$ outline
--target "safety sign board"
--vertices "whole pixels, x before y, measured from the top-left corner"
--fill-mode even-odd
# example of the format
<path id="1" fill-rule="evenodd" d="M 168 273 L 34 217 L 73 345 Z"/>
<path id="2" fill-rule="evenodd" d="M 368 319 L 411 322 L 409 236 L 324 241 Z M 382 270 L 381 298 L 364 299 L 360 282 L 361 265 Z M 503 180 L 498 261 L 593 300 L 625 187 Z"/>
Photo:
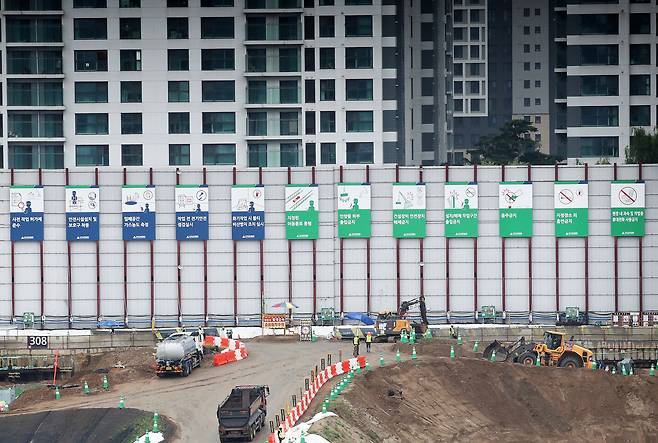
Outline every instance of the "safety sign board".
<path id="1" fill-rule="evenodd" d="M 233 185 L 231 192 L 232 226 L 232 239 L 236 241 L 245 240 L 263 240 L 265 236 L 265 189 L 263 185 Z"/>
<path id="2" fill-rule="evenodd" d="M 176 239 L 180 241 L 189 240 L 208 240 L 209 236 L 209 191 L 207 185 L 177 185 L 175 189 L 176 234 Z"/>
<path id="3" fill-rule="evenodd" d="M 371 188 L 370 184 L 364 183 L 338 183 L 337 190 L 338 234 L 339 238 L 370 238 L 371 234 Z"/>
<path id="4" fill-rule="evenodd" d="M 98 186 L 66 186 L 65 190 L 66 198 L 65 204 L 66 220 L 66 235 L 67 241 L 95 241 L 99 240 L 100 191 Z"/>
<path id="5" fill-rule="evenodd" d="M 584 237 L 588 236 L 588 185 L 587 181 L 555 181 L 554 186 L 555 230 L 556 237 Z"/>
<path id="6" fill-rule="evenodd" d="M 424 183 L 397 182 L 392 185 L 392 193 L 393 233 L 394 238 L 422 238 L 426 237 L 426 187 Z"/>
<path id="7" fill-rule="evenodd" d="M 642 181 L 613 181 L 611 184 L 611 236 L 645 236 L 645 183 Z"/>
<path id="8" fill-rule="evenodd" d="M 528 182 L 515 181 L 499 182 L 499 233 L 501 237 L 531 237 L 533 232 L 533 190 L 532 183 Z"/>
<path id="9" fill-rule="evenodd" d="M 445 187 L 445 209 L 444 213 L 445 229 L 445 236 L 449 238 L 462 237 L 473 238 L 478 236 L 478 184 L 475 182 L 446 182 Z"/>
<path id="10" fill-rule="evenodd" d="M 287 185 L 285 189 L 286 234 L 287 240 L 310 239 L 318 239 L 319 186 L 315 185 L 296 185 Z"/>
<path id="11" fill-rule="evenodd" d="M 156 240 L 156 199 L 155 186 L 151 185 L 125 185 L 122 189 L 122 207 L 123 229 L 123 240 L 127 241 L 136 240 Z"/>
<path id="12" fill-rule="evenodd" d="M 11 241 L 42 241 L 44 238 L 44 190 L 42 186 L 11 186 L 9 199 L 10 203 L 10 237 Z"/>

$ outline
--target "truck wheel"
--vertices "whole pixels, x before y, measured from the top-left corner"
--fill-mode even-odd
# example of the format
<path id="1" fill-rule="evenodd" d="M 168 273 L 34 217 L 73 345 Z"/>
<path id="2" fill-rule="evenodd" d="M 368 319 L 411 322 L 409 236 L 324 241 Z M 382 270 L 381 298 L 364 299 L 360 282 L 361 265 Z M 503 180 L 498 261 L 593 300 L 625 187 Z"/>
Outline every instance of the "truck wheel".
<path id="1" fill-rule="evenodd" d="M 249 437 L 249 441 L 253 441 L 253 438 L 254 440 L 256 434 L 254 425 L 251 428 L 250 426 Z"/>
<path id="2" fill-rule="evenodd" d="M 526 351 L 518 357 L 517 362 L 525 366 L 531 366 L 535 365 L 536 360 L 536 356 L 537 357 L 535 353 L 531 351 Z"/>

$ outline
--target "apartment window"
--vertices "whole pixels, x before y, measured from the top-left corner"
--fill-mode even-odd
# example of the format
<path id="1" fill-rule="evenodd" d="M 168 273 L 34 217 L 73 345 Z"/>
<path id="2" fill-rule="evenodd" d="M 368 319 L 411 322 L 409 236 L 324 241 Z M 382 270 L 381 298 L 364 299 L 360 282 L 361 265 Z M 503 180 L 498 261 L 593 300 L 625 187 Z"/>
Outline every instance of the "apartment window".
<path id="1" fill-rule="evenodd" d="M 421 124 L 433 124 L 434 122 L 434 106 L 432 105 L 422 105 L 421 108 Z"/>
<path id="2" fill-rule="evenodd" d="M 253 104 L 262 104 L 267 103 L 268 94 L 267 93 L 267 85 L 266 81 L 260 80 L 252 80 L 248 81 L 247 94 L 247 99 L 248 103 Z"/>
<path id="3" fill-rule="evenodd" d="M 345 49 L 345 69 L 372 69 L 373 65 L 373 53 L 371 47 L 350 47 Z"/>
<path id="4" fill-rule="evenodd" d="M 535 80 L 534 83 L 534 87 L 537 88 L 541 88 L 541 80 Z"/>
<path id="5" fill-rule="evenodd" d="M 454 99 L 453 102 L 454 112 L 463 112 L 463 100 L 461 99 Z"/>
<path id="6" fill-rule="evenodd" d="M 421 95 L 424 96 L 433 96 L 434 94 L 434 78 L 430 77 L 422 77 L 421 80 Z"/>
<path id="7" fill-rule="evenodd" d="M 535 106 L 540 106 L 541 104 L 541 98 L 535 98 L 534 102 Z"/>
<path id="8" fill-rule="evenodd" d="M 350 101 L 371 100 L 373 99 L 373 79 L 346 79 L 346 100 Z"/>
<path id="9" fill-rule="evenodd" d="M 526 107 L 530 107 L 531 105 L 531 99 L 529 98 L 524 98 L 524 106 Z"/>
<path id="10" fill-rule="evenodd" d="M 167 0 L 167 7 L 188 7 L 188 0 Z"/>
<path id="11" fill-rule="evenodd" d="M 530 17 L 530 8 L 524 8 L 523 11 L 523 16 L 526 17 Z"/>
<path id="12" fill-rule="evenodd" d="M 64 164 L 63 145 L 59 144 L 17 144 L 11 143 L 8 150 L 9 168 L 20 169 L 36 169 L 40 168 L 47 169 L 64 169 Z"/>
<path id="13" fill-rule="evenodd" d="M 346 6 L 355 5 L 372 5 L 372 0 L 345 0 L 345 4 Z"/>
<path id="14" fill-rule="evenodd" d="M 5 0 L 5 11 L 43 11 L 58 10 L 62 9 L 61 0 L 34 0 L 26 4 L 25 0 Z M 0 149 L 0 154 L 2 153 L 2 149 Z M 2 165 L 0 162 L 0 169 Z"/>
<path id="15" fill-rule="evenodd" d="M 465 82 L 459 81 L 455 81 L 453 85 L 453 90 L 455 94 L 463 94 L 463 83 Z"/>
<path id="16" fill-rule="evenodd" d="M 305 71 L 310 72 L 315 71 L 315 48 L 305 48 L 304 55 L 304 57 Z"/>
<path id="17" fill-rule="evenodd" d="M 7 42 L 13 43 L 14 42 L 26 43 L 39 42 L 62 42 L 62 26 L 60 18 L 27 18 L 6 16 L 6 32 Z"/>
<path id="18" fill-rule="evenodd" d="M 601 157 L 605 156 L 610 157 L 614 157 L 618 156 L 618 146 L 619 142 L 618 137 L 583 137 L 573 140 L 581 145 L 581 155 L 587 157 Z"/>
<path id="19" fill-rule="evenodd" d="M 212 133 L 216 134 L 221 133 L 230 134 L 234 134 L 236 130 L 235 123 L 235 113 L 231 112 L 204 112 L 202 115 L 202 133 L 207 134 Z"/>
<path id="20" fill-rule="evenodd" d="M 168 112 L 168 126 L 169 134 L 190 134 L 190 116 L 188 112 Z"/>
<path id="21" fill-rule="evenodd" d="M 51 50 L 33 49 L 7 49 L 7 74 L 62 74 L 62 55 L 60 49 Z"/>
<path id="22" fill-rule="evenodd" d="M 107 40 L 107 18 L 74 18 L 74 40 Z"/>
<path id="23" fill-rule="evenodd" d="M 333 6 L 334 4 L 334 0 L 319 0 L 319 6 Z"/>
<path id="24" fill-rule="evenodd" d="M 534 67 L 535 70 L 541 70 L 541 63 L 539 62 L 535 62 Z"/>
<path id="25" fill-rule="evenodd" d="M 535 26 L 534 29 L 534 33 L 536 34 L 540 34 L 541 32 L 541 27 L 539 26 Z"/>
<path id="26" fill-rule="evenodd" d="M 473 45 L 471 46 L 470 47 L 470 59 L 479 59 L 480 57 L 480 46 L 478 45 Z"/>
<path id="27" fill-rule="evenodd" d="M 234 70 L 235 66 L 235 62 L 234 49 L 202 49 L 201 53 L 202 63 L 202 70 Z"/>
<path id="28" fill-rule="evenodd" d="M 75 72 L 104 72 L 108 70 L 107 55 L 107 50 L 74 50 L 75 68 Z"/>
<path id="29" fill-rule="evenodd" d="M 141 81 L 122 81 L 120 86 L 121 92 L 121 103 L 142 103 L 142 86 Z"/>
<path id="30" fill-rule="evenodd" d="M 651 14 L 647 13 L 631 13 L 630 16 L 630 25 L 629 27 L 631 34 L 651 34 Z"/>
<path id="31" fill-rule="evenodd" d="M 587 65 L 618 65 L 618 45 L 584 45 L 580 47 L 580 60 L 577 60 L 576 63 L 569 63 L 570 65 L 574 64 Z"/>
<path id="32" fill-rule="evenodd" d="M 233 7 L 234 5 L 234 0 L 201 0 L 201 7 Z"/>
<path id="33" fill-rule="evenodd" d="M 346 132 L 373 132 L 373 111 L 346 111 Z"/>
<path id="34" fill-rule="evenodd" d="M 567 33 L 577 35 L 614 35 L 618 34 L 618 14 L 571 14 L 567 16 Z"/>
<path id="35" fill-rule="evenodd" d="M 335 111 L 320 111 L 320 133 L 331 133 L 336 131 L 335 122 Z"/>
<path id="36" fill-rule="evenodd" d="M 651 126 L 651 107 L 648 105 L 643 105 L 641 106 L 630 106 L 630 126 Z"/>
<path id="37" fill-rule="evenodd" d="M 141 18 L 120 18 L 120 39 L 141 39 Z"/>
<path id="38" fill-rule="evenodd" d="M 334 16 L 319 16 L 319 38 L 331 38 L 335 37 L 335 21 Z"/>
<path id="39" fill-rule="evenodd" d="M 299 117 L 297 112 L 280 112 L 279 119 L 279 130 L 280 135 L 299 135 Z"/>
<path id="40" fill-rule="evenodd" d="M 142 134 L 142 113 L 121 113 L 121 134 Z"/>
<path id="41" fill-rule="evenodd" d="M 169 166 L 190 166 L 190 144 L 169 144 Z"/>
<path id="42" fill-rule="evenodd" d="M 167 39 L 189 39 L 189 26 L 187 17 L 168 17 L 167 20 Z"/>
<path id="43" fill-rule="evenodd" d="M 235 165 L 236 161 L 236 144 L 205 144 L 202 146 L 203 164 L 206 165 Z"/>
<path id="44" fill-rule="evenodd" d="M 248 167 L 267 167 L 267 144 L 248 144 Z"/>
<path id="45" fill-rule="evenodd" d="M 168 49 L 168 71 L 185 71 L 189 70 L 189 53 L 188 49 Z"/>
<path id="46" fill-rule="evenodd" d="M 469 94 L 473 95 L 474 94 L 480 94 L 480 82 L 478 81 L 469 81 L 467 82 L 468 86 L 468 90 Z"/>
<path id="47" fill-rule="evenodd" d="M 249 136 L 266 136 L 268 127 L 267 120 L 267 112 L 248 112 L 247 115 L 247 132 Z"/>
<path id="48" fill-rule="evenodd" d="M 432 50 L 422 50 L 421 53 L 421 68 L 424 69 L 433 69 L 434 63 L 434 51 Z"/>
<path id="49" fill-rule="evenodd" d="M 336 164 L 336 143 L 320 143 L 320 157 L 321 164 Z"/>
<path id="50" fill-rule="evenodd" d="M 453 55 L 455 59 L 464 59 L 464 50 L 465 46 L 461 45 L 454 45 L 453 48 Z"/>
<path id="51" fill-rule="evenodd" d="M 304 19 L 304 39 L 309 40 L 313 40 L 315 37 L 315 17 L 313 16 L 305 16 Z"/>
<path id="52" fill-rule="evenodd" d="M 612 76 L 584 76 L 580 77 L 581 82 L 580 95 L 585 96 L 618 96 L 618 77 L 614 75 Z"/>
<path id="53" fill-rule="evenodd" d="M 76 166 L 109 166 L 109 145 L 76 145 Z"/>
<path id="54" fill-rule="evenodd" d="M 434 26 L 433 22 L 422 22 L 421 25 L 421 41 L 433 41 L 434 37 Z"/>
<path id="55" fill-rule="evenodd" d="M 335 48 L 320 48 L 319 52 L 320 56 L 320 69 L 335 69 Z"/>
<path id="56" fill-rule="evenodd" d="M 321 79 L 320 82 L 320 101 L 335 101 L 335 79 Z"/>
<path id="57" fill-rule="evenodd" d="M 530 87 L 530 80 L 524 80 L 524 89 L 529 89 Z"/>
<path id="58" fill-rule="evenodd" d="M 104 113 L 84 113 L 80 114 L 75 114 L 75 135 L 107 135 L 109 131 L 108 114 Z"/>
<path id="59" fill-rule="evenodd" d="M 168 102 L 189 102 L 189 81 L 168 81 Z"/>
<path id="60" fill-rule="evenodd" d="M 614 106 L 586 106 L 580 108 L 581 112 L 581 126 L 592 127 L 615 127 L 619 125 L 618 111 L 618 107 Z"/>
<path id="61" fill-rule="evenodd" d="M 75 82 L 75 103 L 108 103 L 108 86 L 107 82 Z M 8 97 L 10 96 L 9 91 L 9 84 L 8 87 Z"/>
<path id="62" fill-rule="evenodd" d="M 523 48 L 524 53 L 530 53 L 530 46 L 529 44 L 525 44 L 524 43 Z"/>
<path id="63" fill-rule="evenodd" d="M 372 15 L 351 15 L 349 16 L 345 16 L 345 37 L 372 37 Z"/>
<path id="64" fill-rule="evenodd" d="M 281 104 L 291 104 L 300 102 L 300 89 L 297 80 L 281 80 L 279 83 L 279 98 Z"/>
<path id="65" fill-rule="evenodd" d="M 651 95 L 650 82 L 650 75 L 630 75 L 630 94 L 642 96 L 643 95 Z"/>
<path id="66" fill-rule="evenodd" d="M 128 50 L 120 50 L 120 71 L 141 71 L 142 62 L 141 59 L 141 50 L 135 49 Z"/>
<path id="67" fill-rule="evenodd" d="M 201 39 L 230 39 L 234 38 L 234 17 L 201 17 Z"/>
<path id="68" fill-rule="evenodd" d="M 235 80 L 222 80 L 220 81 L 202 81 L 202 102 L 231 102 L 235 101 Z"/>
<path id="69" fill-rule="evenodd" d="M 25 138 L 48 137 L 63 137 L 63 117 L 61 112 L 14 112 L 10 111 L 8 114 L 8 136 L 11 138 Z"/>
<path id="70" fill-rule="evenodd" d="M 122 8 L 140 8 L 141 6 L 141 0 L 119 0 L 119 7 Z"/>
<path id="71" fill-rule="evenodd" d="M 63 90 L 61 81 L 53 81 L 30 79 L 25 80 L 13 79 L 9 79 L 7 83 L 7 106 L 62 106 L 63 102 Z M 2 133 L 2 120 L 0 116 L 0 136 Z M 0 97 L 2 92 L 0 84 Z"/>
<path id="72" fill-rule="evenodd" d="M 534 51 L 537 52 L 541 52 L 541 44 L 535 44 L 534 47 Z"/>
<path id="73" fill-rule="evenodd" d="M 300 71 L 300 52 L 298 48 L 279 48 L 278 52 L 279 72 L 296 72 Z M 262 55 L 265 57 L 265 54 Z"/>
<path id="74" fill-rule="evenodd" d="M 106 0 L 74 0 L 73 3 L 73 7 L 76 8 L 105 8 L 107 7 Z"/>
<path id="75" fill-rule="evenodd" d="M 470 40 L 471 42 L 480 40 L 480 28 L 476 27 L 471 27 L 469 31 Z"/>
<path id="76" fill-rule="evenodd" d="M 346 143 L 346 159 L 348 164 L 369 164 L 373 163 L 374 159 L 373 143 L 369 142 L 359 142 L 355 143 Z"/>
<path id="77" fill-rule="evenodd" d="M 315 81 L 312 79 L 308 79 L 306 80 L 305 81 L 305 103 L 314 103 L 315 101 Z"/>
<path id="78" fill-rule="evenodd" d="M 316 144 L 314 143 L 306 143 L 305 148 L 305 166 L 315 166 L 316 164 Z"/>
<path id="79" fill-rule="evenodd" d="M 453 71 L 454 76 L 463 76 L 463 64 L 461 63 L 455 63 L 453 66 Z"/>
<path id="80" fill-rule="evenodd" d="M 482 21 L 483 14 L 484 10 L 480 9 L 471 9 L 470 12 L 470 23 L 481 23 Z"/>
<path id="81" fill-rule="evenodd" d="M 630 65 L 651 65 L 651 44 L 630 44 Z"/>
<path id="82" fill-rule="evenodd" d="M 122 144 L 121 147 L 121 156 L 122 166 L 143 166 L 143 146 L 140 144 Z"/>

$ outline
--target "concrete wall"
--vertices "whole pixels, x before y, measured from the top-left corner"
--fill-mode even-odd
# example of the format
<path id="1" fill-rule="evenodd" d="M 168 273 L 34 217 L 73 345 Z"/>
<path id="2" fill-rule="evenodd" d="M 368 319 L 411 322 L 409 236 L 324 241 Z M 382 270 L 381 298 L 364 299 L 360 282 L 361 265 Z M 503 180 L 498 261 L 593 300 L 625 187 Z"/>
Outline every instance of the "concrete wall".
<path id="1" fill-rule="evenodd" d="M 233 321 L 233 263 L 230 218 L 231 169 L 208 169 L 207 179 L 210 189 L 210 239 L 208 243 L 208 308 L 211 324 Z M 67 327 L 68 274 L 64 208 L 64 170 L 45 170 L 42 177 L 45 188 L 44 294 L 46 327 Z M 611 312 L 614 308 L 613 239 L 610 235 L 610 182 L 613 177 L 613 167 L 597 166 L 589 168 L 590 192 L 589 284 L 591 312 Z M 391 183 L 395 181 L 394 167 L 371 167 L 369 176 L 372 184 L 371 311 L 396 308 L 396 264 L 395 241 L 392 237 Z M 122 170 L 101 169 L 100 288 L 102 317 L 123 320 L 124 276 L 120 205 Z M 152 172 L 157 191 L 157 239 L 154 243 L 155 313 L 158 325 L 177 323 L 177 265 L 174 214 L 175 170 L 167 169 Z M 554 167 L 534 167 L 532 173 L 534 185 L 533 302 L 534 312 L 554 313 L 556 292 L 553 193 Z M 498 235 L 498 183 L 501 178 L 501 167 L 482 167 L 478 169 L 480 199 L 478 255 L 478 306 L 494 305 L 501 310 L 501 241 Z M 262 172 L 266 193 L 266 239 L 264 243 L 264 292 L 266 312 L 278 312 L 270 306 L 288 298 L 288 270 L 284 218 L 284 186 L 287 181 L 286 169 L 267 169 Z M 446 271 L 443 204 L 445 171 L 441 168 L 425 168 L 422 175 L 427 185 L 427 234 L 424 244 L 424 289 L 430 314 L 441 317 L 445 308 Z M 338 169 L 317 168 L 316 181 L 320 186 L 320 238 L 317 242 L 317 307 L 340 307 L 339 241 L 336 237 L 335 183 L 339 181 Z M 96 266 L 94 242 L 73 242 L 72 249 L 71 291 L 74 326 L 89 327 L 96 322 Z M 658 165 L 643 166 L 647 197 L 646 236 L 643 241 L 644 310 L 658 310 Z M 150 263 L 148 242 L 128 242 L 128 319 L 131 326 L 150 325 Z M 15 244 L 15 315 L 28 311 L 40 314 L 40 268 L 39 243 L 21 242 Z M 259 320 L 260 300 L 259 242 L 238 242 L 238 315 L 242 326 Z M 455 238 L 450 243 L 450 310 L 473 318 L 473 240 Z M 203 244 L 191 241 L 181 243 L 183 323 L 194 324 L 203 320 Z M 584 239 L 570 238 L 560 240 L 560 307 L 584 306 Z M 366 310 L 366 239 L 346 239 L 344 243 L 344 311 Z M 523 239 L 508 239 L 506 255 L 507 311 L 528 311 L 528 241 Z M 6 215 L 0 218 L 0 322 L 9 322 L 11 310 L 11 270 L 8 208 L 10 171 L 0 172 L 0 207 Z M 619 307 L 622 312 L 639 310 L 638 238 L 619 238 Z M 312 311 L 312 251 L 311 241 L 293 241 L 292 297 L 301 315 Z M 401 300 L 419 296 L 419 240 L 401 240 Z M 93 170 L 78 168 L 70 172 L 70 184 L 92 184 L 94 179 Z M 180 175 L 180 184 L 201 184 L 202 170 L 186 168 Z M 14 171 L 14 184 L 38 184 L 37 171 Z M 450 168 L 450 181 L 473 180 L 473 167 Z M 560 167 L 560 180 L 584 178 L 582 166 Z M 148 171 L 140 168 L 128 170 L 128 184 L 148 183 Z M 344 181 L 365 181 L 365 167 L 344 168 Z M 258 182 L 258 170 L 237 170 L 237 182 L 243 184 Z M 310 183 L 311 170 L 299 168 L 292 171 L 293 183 Z M 618 179 L 637 179 L 638 166 L 619 166 Z M 526 167 L 507 167 L 506 180 L 525 180 Z M 417 167 L 400 169 L 400 181 L 417 181 L 419 176 Z"/>

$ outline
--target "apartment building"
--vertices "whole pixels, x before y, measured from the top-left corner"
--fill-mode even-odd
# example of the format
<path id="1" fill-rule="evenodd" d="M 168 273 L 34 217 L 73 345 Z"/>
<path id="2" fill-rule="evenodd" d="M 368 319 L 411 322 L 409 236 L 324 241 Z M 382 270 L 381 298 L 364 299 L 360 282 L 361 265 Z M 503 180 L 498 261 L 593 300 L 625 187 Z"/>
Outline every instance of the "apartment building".
<path id="1" fill-rule="evenodd" d="M 432 123 L 419 123 L 440 118 L 433 110 L 438 67 L 444 64 L 433 45 L 440 41 L 420 16 L 432 25 L 438 7 L 435 1 L 398 2 L 393 0 L 6 0 L 2 5 L 1 25 L 5 32 L 0 48 L 5 66 L 0 77 L 3 87 L 2 113 L 7 126 L 1 136 L 3 168 L 54 168 L 80 166 L 137 166 L 234 165 L 246 167 L 398 162 L 402 164 L 435 163 L 437 145 L 422 144 L 423 132 L 446 133 Z"/>

